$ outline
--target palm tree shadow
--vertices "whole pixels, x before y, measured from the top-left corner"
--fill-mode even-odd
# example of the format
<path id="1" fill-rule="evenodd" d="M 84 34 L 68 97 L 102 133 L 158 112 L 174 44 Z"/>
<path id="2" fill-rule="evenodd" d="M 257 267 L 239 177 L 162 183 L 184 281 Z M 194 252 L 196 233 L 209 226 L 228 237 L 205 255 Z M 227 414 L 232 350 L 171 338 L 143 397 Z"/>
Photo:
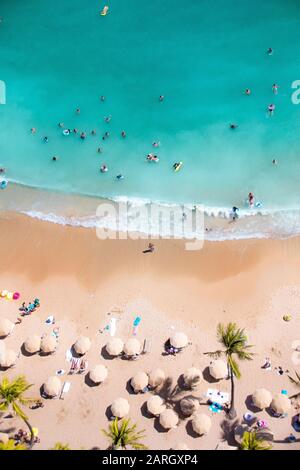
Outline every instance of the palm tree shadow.
<path id="1" fill-rule="evenodd" d="M 222 431 L 222 435 L 221 438 L 223 441 L 227 441 L 228 445 L 232 446 L 236 446 L 236 443 L 234 435 L 234 431 L 235 427 L 239 424 L 239 420 L 237 419 L 233 421 L 232 421 L 225 419 L 221 422 L 220 426 Z"/>

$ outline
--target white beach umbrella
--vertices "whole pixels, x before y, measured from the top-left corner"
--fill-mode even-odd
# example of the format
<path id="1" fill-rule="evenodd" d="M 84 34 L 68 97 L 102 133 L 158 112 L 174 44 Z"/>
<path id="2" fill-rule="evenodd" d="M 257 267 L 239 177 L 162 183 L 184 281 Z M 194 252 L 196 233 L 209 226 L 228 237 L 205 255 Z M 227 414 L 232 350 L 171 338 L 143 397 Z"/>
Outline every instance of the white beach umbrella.
<path id="1" fill-rule="evenodd" d="M 176 444 L 171 450 L 186 450 L 186 451 L 190 450 L 186 443 L 182 442 L 180 442 Z"/>
<path id="2" fill-rule="evenodd" d="M 252 396 L 252 401 L 254 406 L 262 410 L 269 407 L 272 401 L 272 397 L 271 393 L 267 390 L 263 388 L 255 390 L 255 391 Z"/>
<path id="3" fill-rule="evenodd" d="M 89 375 L 90 380 L 96 384 L 101 383 L 105 381 L 108 375 L 108 371 L 106 367 L 104 365 L 100 364 L 98 365 L 97 365 L 90 370 Z"/>
<path id="4" fill-rule="evenodd" d="M 107 353 L 111 356 L 119 356 L 123 350 L 124 344 L 122 340 L 118 338 L 112 337 L 114 338 L 109 339 L 108 343 L 106 345 L 106 349 Z"/>
<path id="5" fill-rule="evenodd" d="M 85 336 L 80 336 L 76 342 L 75 341 L 74 348 L 75 352 L 79 355 L 83 355 L 87 353 L 89 350 L 91 346 L 91 342 L 89 338 Z"/>
<path id="6" fill-rule="evenodd" d="M 188 369 L 187 369 L 183 376 L 184 381 L 185 385 L 190 386 L 196 386 L 200 381 L 202 376 L 202 372 L 198 369 L 193 367 Z"/>
<path id="7" fill-rule="evenodd" d="M 9 320 L 5 318 L 0 318 L 0 337 L 5 337 L 11 334 L 13 330 L 15 325 Z"/>
<path id="8" fill-rule="evenodd" d="M 155 416 L 158 416 L 166 410 L 166 405 L 164 404 L 164 400 L 159 396 L 158 395 L 154 395 L 147 400 L 147 408 L 148 412 Z"/>
<path id="9" fill-rule="evenodd" d="M 138 372 L 131 380 L 131 385 L 135 392 L 137 392 L 141 391 L 146 387 L 148 386 L 148 380 L 149 382 L 148 375 L 144 372 Z"/>
<path id="10" fill-rule="evenodd" d="M 210 430 L 212 424 L 211 419 L 210 417 L 205 414 L 201 413 L 197 413 L 194 417 L 192 421 L 192 427 L 195 433 L 202 435 L 207 434 Z"/>
<path id="11" fill-rule="evenodd" d="M 228 369 L 227 365 L 223 360 L 219 359 L 216 360 L 211 362 L 209 368 L 209 372 L 212 377 L 216 380 L 220 380 L 226 378 L 228 375 Z"/>
<path id="12" fill-rule="evenodd" d="M 57 397 L 60 393 L 62 388 L 62 384 L 60 379 L 58 377 L 54 376 L 51 377 L 50 376 L 46 382 L 45 382 L 43 386 L 43 390 L 46 395 L 51 398 Z"/>
<path id="13" fill-rule="evenodd" d="M 291 407 L 291 403 L 290 399 L 286 395 L 279 393 L 273 399 L 271 403 L 271 407 L 275 413 L 281 414 L 285 414 L 289 411 Z"/>
<path id="14" fill-rule="evenodd" d="M 158 368 L 153 370 L 149 373 L 149 385 L 153 388 L 155 388 L 159 386 L 164 382 L 165 378 L 165 374 L 163 370 Z"/>
<path id="15" fill-rule="evenodd" d="M 159 417 L 159 422 L 161 426 L 165 429 L 171 429 L 176 427 L 178 423 L 179 419 L 177 413 L 171 409 L 167 409 L 161 413 Z"/>
<path id="16" fill-rule="evenodd" d="M 34 335 L 29 336 L 24 343 L 24 347 L 26 351 L 27 352 L 31 354 L 37 353 L 41 348 L 41 340 L 40 336 L 34 334 Z"/>
<path id="17" fill-rule="evenodd" d="M 52 353 L 56 350 L 57 346 L 57 341 L 56 337 L 51 334 L 48 334 L 41 339 L 41 351 L 44 353 Z"/>
<path id="18" fill-rule="evenodd" d="M 10 349 L 6 349 L 2 355 L 1 354 L 0 362 L 0 366 L 3 368 L 9 368 L 16 364 L 18 356 L 16 352 L 14 350 Z"/>
<path id="19" fill-rule="evenodd" d="M 128 415 L 129 414 L 130 406 L 127 400 L 123 398 L 118 398 L 112 403 L 111 408 L 111 412 L 114 417 L 122 418 Z"/>
<path id="20" fill-rule="evenodd" d="M 176 333 L 170 337 L 170 344 L 175 348 L 181 349 L 182 348 L 186 347 L 188 343 L 188 339 L 187 335 L 181 332 L 178 332 Z"/>
<path id="21" fill-rule="evenodd" d="M 127 340 L 124 346 L 124 352 L 127 356 L 131 356 L 140 354 L 141 350 L 141 345 L 139 341 L 135 338 L 129 338 L 131 339 Z"/>

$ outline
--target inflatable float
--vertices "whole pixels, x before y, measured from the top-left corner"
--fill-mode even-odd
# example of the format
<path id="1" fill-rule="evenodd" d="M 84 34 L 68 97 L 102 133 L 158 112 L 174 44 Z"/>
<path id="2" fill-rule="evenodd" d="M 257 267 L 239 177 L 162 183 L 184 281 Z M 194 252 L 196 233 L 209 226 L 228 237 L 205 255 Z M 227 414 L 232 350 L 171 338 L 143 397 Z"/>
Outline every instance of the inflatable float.
<path id="1" fill-rule="evenodd" d="M 67 136 L 70 135 L 71 131 L 70 133 L 70 130 L 66 129 L 64 131 L 63 129 L 63 133 L 62 131 L 63 135 Z"/>

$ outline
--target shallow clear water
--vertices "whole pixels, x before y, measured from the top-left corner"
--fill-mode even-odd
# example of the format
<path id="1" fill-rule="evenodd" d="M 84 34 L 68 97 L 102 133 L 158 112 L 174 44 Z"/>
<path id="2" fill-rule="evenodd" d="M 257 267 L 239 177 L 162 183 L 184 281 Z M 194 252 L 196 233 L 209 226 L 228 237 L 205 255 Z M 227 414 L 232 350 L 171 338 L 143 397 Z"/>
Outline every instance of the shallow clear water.
<path id="1" fill-rule="evenodd" d="M 2 0 L 0 14 L 4 19 L 0 26 L 0 79 L 5 81 L 7 88 L 7 104 L 0 106 L 0 164 L 6 167 L 8 178 L 23 184 L 67 192 L 108 197 L 123 196 L 160 201 L 202 203 L 209 207 L 242 206 L 249 191 L 253 191 L 265 209 L 284 208 L 300 208 L 299 176 L 300 172 L 299 141 L 300 107 L 291 103 L 292 82 L 300 78 L 300 58 L 298 52 L 300 17 L 300 2 L 289 0 L 242 1 L 234 0 L 163 0 L 106 0 L 111 10 L 105 18 L 98 14 L 106 2 L 31 0 L 24 2 Z M 65 127 L 87 132 L 89 137 L 83 143 L 78 135 L 63 136 L 57 122 L 64 122 Z M 146 154 L 153 151 L 159 156 L 159 163 L 148 163 L 145 159 Z M 184 161 L 184 168 L 175 174 L 171 166 L 177 161 Z M 266 110 L 270 103 L 276 103 L 275 116 L 269 117 Z M 271 85 L 275 82 L 280 85 L 279 94 L 274 96 Z M 229 129 L 229 122 L 238 122 L 239 128 L 233 131 Z M 99 166 L 107 163 L 108 173 L 100 174 Z M 102 135 L 107 129 L 112 136 L 103 143 Z M 152 141 L 161 141 L 160 149 L 153 149 Z M 275 49 L 272 57 L 265 54 L 268 47 Z M 242 91 L 251 87 L 252 96 L 245 96 Z M 115 177 L 120 172 L 126 177 L 116 182 Z M 42 143 L 42 136 L 49 136 L 49 144 Z M 124 129 L 127 133 L 126 139 L 121 139 L 120 132 Z M 108 125 L 103 118 L 108 115 L 113 117 Z M 36 127 L 38 132 L 31 136 L 30 127 Z M 59 155 L 59 161 L 51 162 L 52 155 Z M 278 166 L 272 166 L 272 158 L 278 159 Z M 97 136 L 89 135 L 92 128 L 97 130 Z M 158 100 L 160 94 L 166 95 L 163 103 Z M 100 95 L 107 96 L 104 103 L 99 100 Z M 103 147 L 103 154 L 96 153 L 99 146 Z M 76 107 L 82 108 L 79 116 L 75 112 Z"/>

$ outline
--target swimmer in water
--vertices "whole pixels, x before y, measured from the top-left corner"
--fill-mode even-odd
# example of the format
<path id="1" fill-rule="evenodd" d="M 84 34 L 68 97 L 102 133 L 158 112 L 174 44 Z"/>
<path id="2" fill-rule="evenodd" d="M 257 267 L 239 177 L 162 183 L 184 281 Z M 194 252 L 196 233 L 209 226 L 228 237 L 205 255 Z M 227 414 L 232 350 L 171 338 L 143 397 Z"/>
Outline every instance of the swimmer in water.
<path id="1" fill-rule="evenodd" d="M 153 142 L 152 146 L 153 144 L 153 148 L 154 146 L 156 148 L 160 146 L 160 142 L 159 141 L 157 142 Z"/>
<path id="2" fill-rule="evenodd" d="M 270 116 L 273 115 L 274 112 L 276 107 L 275 104 L 270 104 L 268 107 L 268 109 Z"/>
<path id="3" fill-rule="evenodd" d="M 122 130 L 121 135 L 124 139 L 126 137 L 126 133 L 127 132 L 123 131 Z"/>
<path id="4" fill-rule="evenodd" d="M 116 178 L 117 180 L 121 180 L 124 179 L 124 176 L 121 174 L 117 175 Z"/>
<path id="5" fill-rule="evenodd" d="M 251 96 L 251 90 L 247 88 L 245 91 L 245 94 L 249 96 L 250 94 Z"/>
<path id="6" fill-rule="evenodd" d="M 5 173 L 6 169 L 5 171 L 5 168 L 1 167 L 0 170 L 0 171 L 1 174 Z"/>
<path id="7" fill-rule="evenodd" d="M 76 110 L 76 114 L 80 114 L 81 111 L 80 108 L 77 108 Z"/>
<path id="8" fill-rule="evenodd" d="M 159 100 L 160 102 L 164 101 L 164 95 L 160 95 Z"/>
<path id="9" fill-rule="evenodd" d="M 238 125 L 233 123 L 231 125 L 230 123 L 230 128 L 233 129 L 233 130 L 238 128 Z"/>
<path id="10" fill-rule="evenodd" d="M 273 49 L 272 48 L 268 48 L 267 53 L 268 55 L 272 55 L 273 53 Z"/>
<path id="11" fill-rule="evenodd" d="M 100 171 L 103 173 L 107 172 L 108 170 L 107 166 L 104 164 L 100 167 Z"/>
<path id="12" fill-rule="evenodd" d="M 101 147 L 98 147 L 97 151 L 98 153 L 102 153 L 103 151 Z"/>
<path id="13" fill-rule="evenodd" d="M 104 140 L 110 136 L 109 132 L 105 132 L 104 136 L 101 138 Z"/>
<path id="14" fill-rule="evenodd" d="M 239 212 L 239 208 L 238 208 L 234 206 L 232 209 L 232 220 L 234 221 L 239 217 L 238 212 Z"/>
<path id="15" fill-rule="evenodd" d="M 179 164 L 181 163 L 177 162 L 175 164 L 174 162 L 173 169 L 175 170 L 181 165 Z"/>
<path id="16" fill-rule="evenodd" d="M 253 208 L 255 203 L 255 198 L 253 193 L 251 191 L 248 196 L 248 201 L 250 209 L 251 208 Z"/>
<path id="17" fill-rule="evenodd" d="M 59 128 L 63 128 L 64 127 L 64 123 L 60 122 L 59 124 L 58 122 L 58 126 Z"/>
<path id="18" fill-rule="evenodd" d="M 91 135 L 95 136 L 96 134 L 96 130 L 92 130 L 91 133 Z"/>
<path id="19" fill-rule="evenodd" d="M 43 139 L 44 143 L 48 143 L 49 141 L 48 137 L 46 135 Z"/>
<path id="20" fill-rule="evenodd" d="M 104 117 L 104 121 L 107 123 L 109 123 L 111 120 L 111 116 L 106 116 L 108 117 Z"/>
<path id="21" fill-rule="evenodd" d="M 36 133 L 36 128 L 31 128 L 31 133 L 34 134 Z"/>
<path id="22" fill-rule="evenodd" d="M 273 165 L 277 165 L 278 163 L 276 159 L 273 159 L 272 162 Z"/>
<path id="23" fill-rule="evenodd" d="M 78 129 L 74 128 L 73 130 L 74 134 L 77 134 L 78 133 Z"/>
<path id="24" fill-rule="evenodd" d="M 84 140 L 86 139 L 86 133 L 84 132 L 82 132 L 80 136 L 81 139 Z"/>
<path id="25" fill-rule="evenodd" d="M 272 90 L 275 95 L 279 94 L 278 93 L 279 85 L 278 86 L 275 82 L 272 87 Z"/>
<path id="26" fill-rule="evenodd" d="M 52 161 L 57 161 L 58 159 L 58 157 L 57 156 L 53 156 L 52 159 Z"/>
<path id="27" fill-rule="evenodd" d="M 104 102 L 105 100 L 105 96 L 101 95 L 103 96 L 100 96 L 100 101 Z"/>

